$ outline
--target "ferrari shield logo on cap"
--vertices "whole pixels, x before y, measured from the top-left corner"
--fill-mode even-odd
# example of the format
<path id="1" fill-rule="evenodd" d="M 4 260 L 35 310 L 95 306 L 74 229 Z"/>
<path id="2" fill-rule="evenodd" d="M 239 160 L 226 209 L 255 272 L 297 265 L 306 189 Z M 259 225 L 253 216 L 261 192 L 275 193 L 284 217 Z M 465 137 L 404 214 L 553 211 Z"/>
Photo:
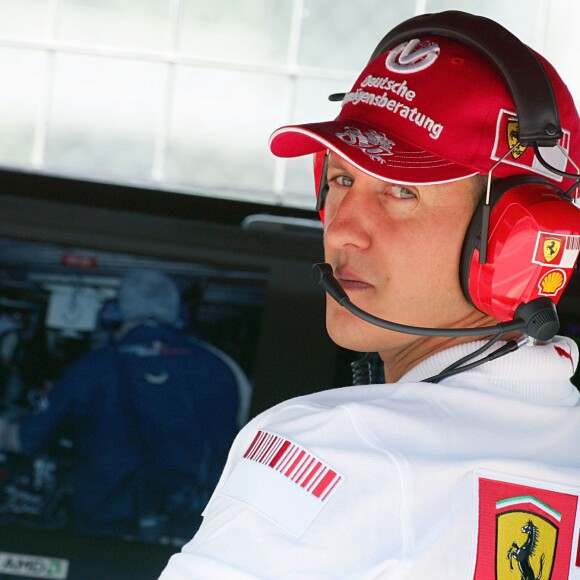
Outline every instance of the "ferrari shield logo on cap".
<path id="1" fill-rule="evenodd" d="M 489 159 L 527 170 L 546 177 L 553 181 L 561 182 L 563 177 L 544 167 L 537 157 L 532 148 L 519 145 L 510 154 L 510 150 L 518 141 L 519 127 L 515 111 L 500 109 L 497 119 L 495 140 L 491 154 Z M 566 155 L 570 148 L 570 131 L 563 127 L 563 135 L 558 143 L 558 147 L 540 147 L 542 157 L 558 170 L 564 171 L 569 163 Z M 560 147 L 567 152 L 563 153 Z"/>
<path id="2" fill-rule="evenodd" d="M 578 511 L 579 487 L 561 486 L 551 482 L 535 480 L 528 482 L 519 478 L 482 471 L 477 474 L 478 498 L 478 540 L 474 580 L 517 580 L 576 580 L 580 579 L 580 564 L 579 539 L 580 517 Z"/>
<path id="3" fill-rule="evenodd" d="M 507 137 L 508 145 L 509 149 L 516 148 L 511 151 L 512 159 L 517 159 L 526 151 L 526 147 L 521 144 L 515 147 L 518 142 L 519 140 L 519 125 L 517 117 L 509 117 L 506 128 L 507 132 Z"/>

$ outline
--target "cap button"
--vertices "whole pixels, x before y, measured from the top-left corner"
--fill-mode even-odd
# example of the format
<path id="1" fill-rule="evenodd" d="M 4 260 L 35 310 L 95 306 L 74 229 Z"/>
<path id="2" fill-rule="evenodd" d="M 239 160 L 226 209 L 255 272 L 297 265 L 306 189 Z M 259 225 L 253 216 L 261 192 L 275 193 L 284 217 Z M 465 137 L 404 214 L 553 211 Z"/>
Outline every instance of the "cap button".
<path id="1" fill-rule="evenodd" d="M 557 134 L 557 129 L 555 125 L 551 123 L 548 123 L 545 127 L 545 131 L 546 135 L 553 136 Z"/>

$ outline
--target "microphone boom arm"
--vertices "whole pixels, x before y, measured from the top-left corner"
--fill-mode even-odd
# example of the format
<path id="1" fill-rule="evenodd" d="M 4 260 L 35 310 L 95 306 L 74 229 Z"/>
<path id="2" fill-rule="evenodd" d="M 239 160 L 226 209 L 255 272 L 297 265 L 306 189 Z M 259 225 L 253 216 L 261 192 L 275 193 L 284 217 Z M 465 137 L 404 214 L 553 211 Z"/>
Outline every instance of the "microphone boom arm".
<path id="1" fill-rule="evenodd" d="M 365 311 L 353 304 L 341 285 L 334 276 L 332 267 L 327 262 L 313 265 L 313 276 L 316 282 L 335 300 L 342 306 L 359 318 L 376 326 L 397 332 L 422 336 L 448 336 L 452 337 L 467 336 L 480 336 L 504 334 L 515 331 L 519 331 L 539 340 L 549 340 L 554 336 L 559 328 L 558 318 L 554 303 L 548 299 L 538 298 L 527 304 L 521 304 L 516 311 L 516 315 L 522 314 L 523 318 L 515 318 L 511 321 L 498 323 L 497 325 L 474 328 L 437 328 L 419 327 L 395 323 L 378 317 Z"/>

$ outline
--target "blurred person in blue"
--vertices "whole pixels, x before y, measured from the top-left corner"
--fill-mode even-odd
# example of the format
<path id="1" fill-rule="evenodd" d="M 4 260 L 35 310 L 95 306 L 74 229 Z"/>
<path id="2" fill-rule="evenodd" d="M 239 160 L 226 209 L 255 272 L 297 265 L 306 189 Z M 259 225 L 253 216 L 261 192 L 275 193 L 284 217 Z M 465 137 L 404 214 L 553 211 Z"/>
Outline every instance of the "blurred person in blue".
<path id="1" fill-rule="evenodd" d="M 187 538 L 199 525 L 200 513 L 219 477 L 231 442 L 246 419 L 251 386 L 238 364 L 217 348 L 184 334 L 176 328 L 180 310 L 180 295 L 176 285 L 167 275 L 151 270 L 134 270 L 126 274 L 121 282 L 118 299 L 122 325 L 113 343 L 93 350 L 74 363 L 57 382 L 49 394 L 45 407 L 13 424 L 0 419 L 0 447 L 33 457 L 45 451 L 59 438 L 66 437 L 73 441 L 73 527 L 78 531 L 94 534 L 122 536 L 148 541 Z"/>

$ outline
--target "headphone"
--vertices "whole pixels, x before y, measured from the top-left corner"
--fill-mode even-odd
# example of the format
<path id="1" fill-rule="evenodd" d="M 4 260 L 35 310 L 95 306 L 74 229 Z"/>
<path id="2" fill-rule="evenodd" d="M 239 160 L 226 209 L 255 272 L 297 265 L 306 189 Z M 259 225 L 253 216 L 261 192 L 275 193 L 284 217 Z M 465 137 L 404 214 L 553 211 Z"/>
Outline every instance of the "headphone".
<path id="1" fill-rule="evenodd" d="M 469 302 L 483 312 L 503 322 L 495 327 L 480 329 L 497 334 L 513 328 L 516 321 L 524 322 L 518 326 L 530 336 L 544 340 L 552 338 L 560 328 L 555 306 L 559 300 L 576 264 L 580 242 L 580 212 L 568 194 L 551 182 L 538 176 L 522 175 L 492 180 L 490 174 L 487 193 L 477 207 L 468 226 L 461 253 L 459 273 L 462 290 Z M 515 103 L 519 124 L 518 144 L 533 147 L 539 161 L 553 173 L 576 180 L 571 192 L 580 182 L 580 175 L 563 172 L 549 165 L 542 157 L 538 147 L 556 147 L 562 134 L 555 94 L 546 72 L 531 50 L 503 27 L 490 19 L 457 11 L 448 11 L 436 14 L 426 14 L 409 19 L 396 27 L 383 38 L 373 53 L 370 60 L 407 40 L 425 35 L 445 36 L 471 47 L 488 59 L 502 76 Z M 326 180 L 326 151 L 314 154 L 314 174 L 318 188 L 317 208 L 323 221 Z M 320 271 L 320 282 L 333 274 Z"/>

